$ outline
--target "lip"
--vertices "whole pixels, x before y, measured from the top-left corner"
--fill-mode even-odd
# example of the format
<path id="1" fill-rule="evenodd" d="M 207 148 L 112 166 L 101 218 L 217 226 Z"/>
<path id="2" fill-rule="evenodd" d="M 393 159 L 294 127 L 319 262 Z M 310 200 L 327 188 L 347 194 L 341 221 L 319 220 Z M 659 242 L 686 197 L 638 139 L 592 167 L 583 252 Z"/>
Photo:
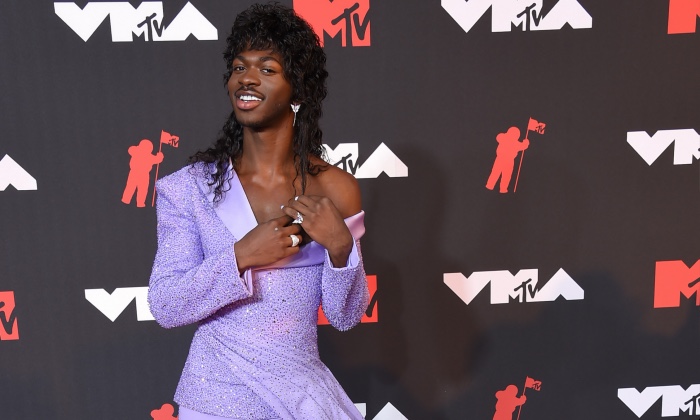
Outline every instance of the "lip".
<path id="1" fill-rule="evenodd" d="M 257 92 L 250 90 L 240 90 L 235 93 L 236 101 L 235 100 L 236 107 L 242 110 L 250 110 L 256 108 L 264 99 L 262 95 Z M 248 97 L 248 99 L 243 99 L 244 97 Z M 256 99 L 249 99 L 254 98 Z"/>

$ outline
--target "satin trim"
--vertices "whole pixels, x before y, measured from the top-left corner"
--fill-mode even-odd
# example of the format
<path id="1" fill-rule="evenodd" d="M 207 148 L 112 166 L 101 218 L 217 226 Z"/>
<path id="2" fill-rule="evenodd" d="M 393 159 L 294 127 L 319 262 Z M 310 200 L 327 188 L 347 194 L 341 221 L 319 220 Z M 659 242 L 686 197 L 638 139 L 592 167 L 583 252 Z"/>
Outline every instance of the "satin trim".
<path id="1" fill-rule="evenodd" d="M 227 172 L 231 172 L 228 180 L 230 188 L 218 203 L 214 204 L 214 192 L 202 179 L 198 183 L 200 188 L 214 208 L 217 215 L 226 227 L 238 241 L 258 225 L 249 201 L 238 176 L 230 164 Z M 309 266 L 323 263 L 325 256 L 325 250 L 318 242 L 313 241 L 302 246 L 299 253 L 285 258 L 265 267 L 256 267 L 254 271 L 272 268 L 288 268 Z M 364 217 L 364 210 L 356 214 L 344 219 L 354 239 L 358 240 L 365 234 Z"/>

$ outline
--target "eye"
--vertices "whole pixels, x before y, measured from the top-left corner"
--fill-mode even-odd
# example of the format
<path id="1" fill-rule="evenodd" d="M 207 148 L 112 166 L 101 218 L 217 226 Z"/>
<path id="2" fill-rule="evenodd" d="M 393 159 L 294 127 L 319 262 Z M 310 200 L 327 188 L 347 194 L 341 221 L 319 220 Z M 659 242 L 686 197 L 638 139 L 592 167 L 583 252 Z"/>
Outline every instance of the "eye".
<path id="1" fill-rule="evenodd" d="M 237 72 L 243 71 L 244 69 L 245 68 L 241 65 L 233 65 L 232 67 L 232 71 Z"/>
<path id="2" fill-rule="evenodd" d="M 270 68 L 262 68 L 261 71 L 262 72 L 266 74 L 274 74 L 276 71 L 274 69 Z"/>

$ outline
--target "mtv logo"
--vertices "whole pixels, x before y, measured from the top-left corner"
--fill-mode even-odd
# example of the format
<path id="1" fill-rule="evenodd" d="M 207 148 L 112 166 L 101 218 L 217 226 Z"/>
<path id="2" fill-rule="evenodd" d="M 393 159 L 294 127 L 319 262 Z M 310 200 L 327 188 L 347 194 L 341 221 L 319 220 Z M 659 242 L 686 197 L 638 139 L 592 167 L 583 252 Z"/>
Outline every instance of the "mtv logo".
<path id="1" fill-rule="evenodd" d="M 132 301 L 136 299 L 136 313 L 138 321 L 153 321 L 154 318 L 150 311 L 147 300 L 148 287 L 128 287 L 124 288 L 117 288 L 110 294 L 103 289 L 85 289 L 85 298 L 109 319 L 114 322 Z"/>
<path id="2" fill-rule="evenodd" d="M 19 340 L 19 334 L 17 320 L 17 315 L 15 311 L 15 299 L 14 292 L 10 291 L 0 291 L 0 340 Z"/>
<path id="3" fill-rule="evenodd" d="M 618 389 L 618 397 L 639 419 L 660 399 L 662 399 L 661 417 L 678 417 L 682 413 L 689 415 L 696 415 L 700 414 L 700 384 L 694 384 L 685 389 L 678 385 L 667 386 L 649 387 L 640 392 L 633 388 L 624 388 Z"/>
<path id="4" fill-rule="evenodd" d="M 184 41 L 191 35 L 200 40 L 218 40 L 217 30 L 189 1 L 166 28 L 163 23 L 163 6 L 161 1 L 144 1 L 138 7 L 134 7 L 128 2 L 88 2 L 82 10 L 76 3 L 54 2 L 54 12 L 86 42 L 109 15 L 111 26 L 112 42 L 133 42 L 133 35 L 143 37 L 145 41 Z"/>
<path id="5" fill-rule="evenodd" d="M 696 33 L 697 20 L 700 15 L 700 0 L 669 0 L 668 34 Z"/>
<path id="6" fill-rule="evenodd" d="M 513 27 L 519 27 L 524 31 L 560 30 L 567 24 L 574 29 L 585 29 L 592 28 L 592 18 L 584 8 L 575 0 L 561 0 L 545 15 L 541 15 L 543 0 L 441 0 L 441 5 L 462 28 L 465 32 L 469 32 L 476 23 L 490 8 L 492 17 L 492 32 L 510 32 Z"/>
<path id="7" fill-rule="evenodd" d="M 541 302 L 554 301 L 560 296 L 567 300 L 584 300 L 584 291 L 563 269 L 559 269 L 545 285 L 540 288 L 537 287 L 538 279 L 538 269 L 524 269 L 513 275 L 507 270 L 475 272 L 467 278 L 461 273 L 445 273 L 443 277 L 444 283 L 467 304 L 471 303 L 476 296 L 490 283 L 490 304 L 508 304 L 513 298 L 521 303 L 528 302 Z"/>
<path id="8" fill-rule="evenodd" d="M 8 155 L 5 155 L 0 161 L 0 191 L 4 191 L 9 185 L 13 185 L 16 190 L 37 190 L 37 180 L 33 177 Z"/>
<path id="9" fill-rule="evenodd" d="M 354 47 L 365 46 L 370 46 L 371 40 L 370 34 L 369 5 L 369 0 L 294 0 L 293 4 L 294 10 L 310 24 L 318 36 L 322 47 L 324 43 L 324 33 L 333 38 L 341 35 L 341 44 L 344 48 L 349 45 Z"/>
<path id="10" fill-rule="evenodd" d="M 408 177 L 408 168 L 383 142 L 379 146 L 361 166 L 358 166 L 359 148 L 357 143 L 341 143 L 334 150 L 324 143 L 324 146 L 327 157 L 327 162 L 344 170 L 352 174 L 358 179 L 367 178 L 377 178 L 382 172 L 386 173 L 389 177 Z"/>
<path id="11" fill-rule="evenodd" d="M 649 166 L 656 161 L 661 154 L 674 142 L 674 165 L 683 165 L 692 164 L 695 159 L 700 159 L 700 135 L 693 129 L 678 129 L 676 130 L 659 130 L 652 136 L 643 131 L 635 131 L 627 133 L 627 141 L 632 147 L 645 161 Z"/>
<path id="12" fill-rule="evenodd" d="M 700 306 L 700 261 L 698 261 L 691 267 L 686 266 L 683 261 L 676 260 L 674 261 L 656 261 L 654 299 L 654 308 L 662 308 L 679 307 L 681 294 L 690 300 L 695 295 L 696 306 Z"/>

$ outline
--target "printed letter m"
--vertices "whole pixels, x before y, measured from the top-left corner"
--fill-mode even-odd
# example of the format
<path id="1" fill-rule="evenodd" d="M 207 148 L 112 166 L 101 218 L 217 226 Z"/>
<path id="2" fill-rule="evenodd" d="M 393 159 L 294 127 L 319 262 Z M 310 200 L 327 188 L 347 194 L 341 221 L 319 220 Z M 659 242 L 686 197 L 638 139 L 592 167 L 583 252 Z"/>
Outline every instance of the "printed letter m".
<path id="1" fill-rule="evenodd" d="M 116 288 L 111 295 L 103 289 L 85 289 L 85 298 L 113 322 L 114 322 L 134 299 L 136 300 L 136 312 L 138 321 L 150 321 L 154 320 L 148 306 L 147 299 L 148 287 L 128 287 L 124 288 Z"/>
<path id="2" fill-rule="evenodd" d="M 690 415 L 698 414 L 697 405 L 697 399 L 700 392 L 700 385 L 694 384 L 685 389 L 681 386 L 677 385 L 652 387 L 648 387 L 640 392 L 633 388 L 624 388 L 618 389 L 618 398 L 640 419 L 661 397 L 662 401 L 661 417 L 678 417 L 682 413 L 686 413 Z"/>
<path id="3" fill-rule="evenodd" d="M 692 267 L 688 268 L 683 261 L 660 261 L 656 263 L 654 302 L 654 308 L 680 307 L 680 296 L 682 295 L 689 299 L 695 294 L 696 305 L 700 306 L 700 261 L 696 262 Z"/>
<path id="4" fill-rule="evenodd" d="M 506 270 L 475 272 L 468 277 L 464 277 L 463 273 L 445 273 L 443 279 L 444 283 L 467 304 L 470 304 L 475 297 L 490 283 L 490 291 L 491 293 L 490 304 L 506 304 L 512 299 L 516 299 L 522 303 L 526 298 L 526 292 L 515 290 L 518 286 L 530 280 L 537 284 L 538 273 L 537 269 L 520 270 L 515 276 Z"/>
<path id="5" fill-rule="evenodd" d="M 665 150 L 673 143 L 675 144 L 674 149 L 674 165 L 685 165 L 692 164 L 695 159 L 700 159 L 700 135 L 693 129 L 680 129 L 676 130 L 659 130 L 652 137 L 643 131 L 627 132 L 627 141 L 635 150 L 647 163 L 648 165 L 652 165 Z"/>

